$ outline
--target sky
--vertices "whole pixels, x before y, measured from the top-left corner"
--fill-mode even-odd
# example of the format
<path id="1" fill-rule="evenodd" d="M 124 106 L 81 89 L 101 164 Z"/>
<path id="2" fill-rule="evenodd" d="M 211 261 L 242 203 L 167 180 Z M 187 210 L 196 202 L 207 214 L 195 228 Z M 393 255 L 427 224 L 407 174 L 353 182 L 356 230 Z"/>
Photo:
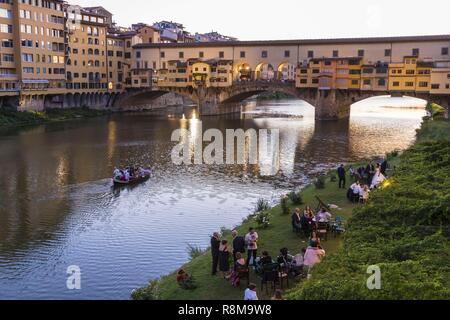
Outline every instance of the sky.
<path id="1" fill-rule="evenodd" d="M 171 0 L 160 1 L 146 0 L 68 0 L 72 4 L 84 6 L 102 6 L 114 14 L 114 19 L 119 25 L 128 26 L 136 22 L 144 22 L 150 24 L 163 20 L 175 21 L 183 24 L 190 33 L 217 31 L 223 34 L 236 37 L 241 40 L 298 39 L 385 36 L 429 35 L 436 34 L 450 34 L 450 25 L 449 20 L 450 0 L 429 0 L 425 1 L 409 0 L 314 0 L 310 1 L 292 0 Z"/>

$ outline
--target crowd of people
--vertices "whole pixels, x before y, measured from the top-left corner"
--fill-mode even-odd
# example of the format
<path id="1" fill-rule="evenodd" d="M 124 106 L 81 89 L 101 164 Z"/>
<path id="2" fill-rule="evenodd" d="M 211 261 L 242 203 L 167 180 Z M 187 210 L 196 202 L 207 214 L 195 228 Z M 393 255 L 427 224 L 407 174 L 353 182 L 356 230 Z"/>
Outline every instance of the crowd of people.
<path id="1" fill-rule="evenodd" d="M 302 214 L 300 209 L 296 208 L 292 216 L 292 224 L 295 231 L 299 232 L 303 232 L 306 237 L 308 237 L 315 233 L 317 230 L 318 223 L 329 223 L 332 218 L 332 214 L 328 212 L 326 208 L 322 207 L 315 215 L 313 211 L 310 206 L 306 206 Z"/>
<path id="2" fill-rule="evenodd" d="M 268 251 L 264 251 L 258 257 L 258 248 L 259 236 L 255 228 L 249 228 L 248 233 L 240 236 L 236 230 L 232 231 L 232 241 L 230 245 L 226 239 L 221 239 L 221 235 L 216 232 L 211 238 L 212 270 L 213 277 L 218 274 L 226 280 L 231 282 L 232 286 L 239 287 L 241 283 L 241 276 L 246 276 L 248 281 L 251 267 L 257 275 L 262 276 L 266 266 L 272 266 L 287 273 L 287 275 L 294 278 L 299 277 L 310 278 L 312 268 L 321 262 L 326 253 L 321 244 L 318 227 L 325 224 L 330 230 L 338 220 L 332 222 L 333 216 L 324 206 L 316 214 L 310 206 L 306 206 L 303 210 L 296 208 L 292 215 L 292 223 L 294 230 L 303 233 L 308 240 L 308 246 L 301 248 L 297 254 L 291 255 L 287 247 L 280 249 L 279 254 L 274 260 Z M 367 203 L 371 190 L 378 188 L 386 179 L 387 161 L 385 160 L 375 166 L 371 162 L 365 167 L 361 167 L 355 170 L 351 165 L 349 169 L 349 174 L 353 181 L 348 191 L 348 199 L 355 203 Z M 244 301 L 258 300 L 257 285 L 250 282 L 244 293 Z M 339 188 L 346 188 L 347 172 L 343 164 L 337 170 L 339 181 Z M 190 285 L 191 278 L 181 269 L 178 280 L 182 287 L 186 281 Z M 282 290 L 276 290 L 271 300 L 282 300 Z"/>
<path id="3" fill-rule="evenodd" d="M 217 232 L 212 235 L 211 240 L 212 270 L 211 274 L 214 276 L 218 274 L 226 280 L 230 282 L 233 287 L 240 287 L 241 281 L 241 276 L 245 276 L 248 281 L 249 277 L 250 269 L 254 270 L 256 274 L 262 277 L 264 272 L 264 267 L 270 265 L 275 266 L 276 270 L 284 270 L 291 277 L 308 277 L 313 266 L 320 262 L 325 255 L 325 252 L 320 244 L 320 239 L 312 226 L 316 220 L 327 221 L 331 220 L 331 214 L 324 209 L 320 210 L 318 214 L 314 215 L 310 207 L 306 207 L 303 217 L 308 217 L 308 220 L 304 222 L 310 230 L 308 247 L 301 248 L 297 254 L 293 255 L 290 254 L 288 248 L 284 248 L 280 249 L 279 254 L 274 260 L 267 251 L 262 252 L 261 256 L 258 256 L 258 244 L 259 238 L 258 234 L 254 228 L 249 228 L 248 233 L 243 236 L 238 234 L 236 230 L 232 230 L 232 241 L 231 246 L 227 240 L 221 239 L 221 235 Z M 245 300 L 257 300 L 256 285 L 251 283 L 245 291 Z M 277 290 L 273 300 L 281 300 L 281 291 Z M 300 209 L 296 209 L 294 215 L 296 216 Z"/>
<path id="4" fill-rule="evenodd" d="M 347 191 L 347 198 L 354 203 L 361 203 L 366 204 L 369 199 L 370 191 L 380 187 L 386 179 L 386 172 L 389 167 L 387 160 L 383 158 L 383 161 L 375 165 L 370 162 L 366 167 L 362 166 L 356 169 L 352 166 L 349 167 L 349 174 L 353 182 Z M 343 164 L 336 170 L 339 178 L 339 188 L 346 188 L 346 179 L 347 173 Z"/>
<path id="5" fill-rule="evenodd" d="M 132 167 L 124 169 L 115 168 L 114 173 L 113 171 L 113 176 L 115 180 L 124 181 L 128 181 L 139 178 L 143 178 L 151 174 L 151 170 L 140 167 Z"/>

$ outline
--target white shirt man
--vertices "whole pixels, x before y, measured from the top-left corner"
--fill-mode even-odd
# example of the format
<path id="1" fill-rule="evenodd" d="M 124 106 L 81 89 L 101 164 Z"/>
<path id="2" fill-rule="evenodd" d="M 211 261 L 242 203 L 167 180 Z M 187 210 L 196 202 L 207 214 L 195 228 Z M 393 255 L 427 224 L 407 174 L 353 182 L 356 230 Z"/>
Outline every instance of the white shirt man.
<path id="1" fill-rule="evenodd" d="M 245 242 L 247 245 L 247 249 L 250 250 L 257 250 L 258 246 L 257 247 L 258 235 L 256 231 L 254 231 L 249 233 L 245 236 Z"/>
<path id="2" fill-rule="evenodd" d="M 361 186 L 360 187 L 359 183 L 355 183 L 350 187 L 352 190 L 354 195 L 358 195 L 360 194 Z"/>
<path id="3" fill-rule="evenodd" d="M 259 300 L 257 296 L 256 290 L 255 289 L 253 290 L 249 288 L 245 290 L 245 294 L 244 299 L 246 301 L 255 301 Z"/>

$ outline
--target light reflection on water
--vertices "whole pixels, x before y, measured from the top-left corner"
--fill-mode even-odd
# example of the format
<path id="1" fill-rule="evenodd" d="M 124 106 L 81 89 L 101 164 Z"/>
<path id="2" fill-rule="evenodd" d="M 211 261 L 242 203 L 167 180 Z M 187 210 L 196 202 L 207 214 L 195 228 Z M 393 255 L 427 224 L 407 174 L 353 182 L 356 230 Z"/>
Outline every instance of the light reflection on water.
<path id="1" fill-rule="evenodd" d="M 339 163 L 364 159 L 407 147 L 413 142 L 415 131 L 420 125 L 423 109 L 391 109 L 362 105 L 354 106 L 351 121 L 314 123 L 314 109 L 301 102 L 300 101 L 265 102 L 247 107 L 261 112 L 278 112 L 303 114 L 303 119 L 262 118 L 245 120 L 251 116 L 202 119 L 203 131 L 212 128 L 224 129 L 281 128 L 281 173 L 273 177 L 261 177 L 255 166 L 204 166 L 176 167 L 170 161 L 171 142 L 170 137 L 173 130 L 184 127 L 192 129 L 197 121 L 176 119 L 156 118 L 140 114 L 50 125 L 14 132 L 7 132 L 0 136 L 0 191 L 0 298 L 77 299 L 127 299 L 132 289 L 174 269 L 187 260 L 187 243 L 207 247 L 209 234 L 223 226 L 232 227 L 248 215 L 258 198 L 278 199 L 278 195 L 305 184 L 316 174 Z M 136 163 L 155 167 L 155 174 L 151 180 L 132 189 L 125 189 L 113 192 L 109 178 L 114 166 L 123 166 Z M 74 292 L 66 290 L 66 268 L 70 265 L 79 265 L 82 271 L 82 291 Z M 186 113 L 189 120 L 192 114 Z"/>

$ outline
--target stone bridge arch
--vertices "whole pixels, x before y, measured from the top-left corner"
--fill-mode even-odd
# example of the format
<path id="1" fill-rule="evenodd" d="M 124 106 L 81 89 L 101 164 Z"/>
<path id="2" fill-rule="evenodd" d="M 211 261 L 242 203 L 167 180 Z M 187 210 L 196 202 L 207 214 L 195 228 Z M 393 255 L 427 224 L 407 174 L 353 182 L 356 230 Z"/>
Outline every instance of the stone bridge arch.
<path id="1" fill-rule="evenodd" d="M 124 106 L 141 107 L 146 105 L 150 105 L 156 100 L 170 93 L 175 94 L 184 98 L 183 101 L 193 101 L 194 103 L 198 103 L 198 97 L 195 89 L 191 87 L 185 88 L 166 88 L 159 87 L 155 88 L 135 89 L 128 90 L 124 93 L 114 99 L 112 106 L 113 107 L 120 110 L 124 108 Z"/>

